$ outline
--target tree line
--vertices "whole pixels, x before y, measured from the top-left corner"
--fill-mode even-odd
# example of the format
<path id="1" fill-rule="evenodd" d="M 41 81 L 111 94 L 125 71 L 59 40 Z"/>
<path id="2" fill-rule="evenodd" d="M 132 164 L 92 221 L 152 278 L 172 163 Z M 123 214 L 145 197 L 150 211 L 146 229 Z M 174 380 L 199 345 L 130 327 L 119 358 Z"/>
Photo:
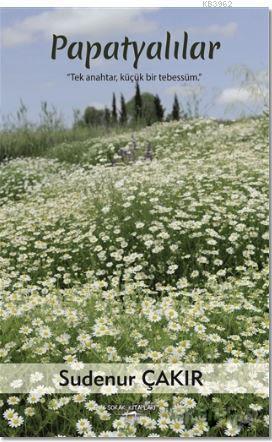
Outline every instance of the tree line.
<path id="1" fill-rule="evenodd" d="M 114 92 L 112 98 L 111 108 L 106 106 L 104 109 L 98 109 L 93 106 L 88 106 L 85 110 L 82 118 L 77 121 L 77 124 L 91 126 L 101 126 L 103 125 L 107 127 L 111 126 L 120 125 L 124 126 L 135 123 L 146 125 L 150 125 L 157 122 L 176 120 L 189 117 L 188 112 L 184 112 L 181 108 L 177 95 L 175 93 L 171 113 L 165 116 L 165 110 L 158 94 L 154 95 L 146 92 L 141 93 L 139 84 L 136 83 L 135 93 L 131 100 L 126 102 L 123 94 L 120 95 L 119 109 L 118 110 L 116 96 Z"/>

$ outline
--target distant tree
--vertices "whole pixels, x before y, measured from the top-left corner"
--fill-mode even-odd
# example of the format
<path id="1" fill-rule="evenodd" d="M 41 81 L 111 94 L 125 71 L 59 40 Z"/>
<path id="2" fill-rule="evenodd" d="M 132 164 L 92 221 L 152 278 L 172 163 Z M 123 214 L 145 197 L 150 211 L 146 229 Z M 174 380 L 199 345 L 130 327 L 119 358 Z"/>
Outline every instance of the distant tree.
<path id="1" fill-rule="evenodd" d="M 90 106 L 86 108 L 84 112 L 84 121 L 86 125 L 93 126 L 103 125 L 104 121 L 104 110 L 98 109 L 92 106 Z"/>
<path id="2" fill-rule="evenodd" d="M 110 125 L 111 121 L 111 114 L 109 109 L 107 108 L 109 107 L 105 107 L 104 112 L 104 117 L 105 125 L 108 126 Z"/>
<path id="3" fill-rule="evenodd" d="M 136 83 L 135 100 L 135 116 L 136 120 L 140 119 L 142 116 L 142 99 L 140 89 L 138 82 Z"/>
<path id="4" fill-rule="evenodd" d="M 79 125 L 81 120 L 81 111 L 78 109 L 77 108 L 73 108 L 73 126 L 75 127 Z"/>
<path id="5" fill-rule="evenodd" d="M 175 120 L 179 120 L 180 118 L 180 108 L 178 99 L 176 94 L 175 93 L 174 100 L 172 110 L 172 119 Z"/>
<path id="6" fill-rule="evenodd" d="M 113 124 L 116 124 L 117 122 L 117 115 L 116 98 L 115 93 L 113 93 L 112 104 L 112 120 Z"/>
<path id="7" fill-rule="evenodd" d="M 154 104 L 154 95 L 150 93 L 146 92 L 142 92 L 144 93 L 141 93 L 141 104 L 142 102 L 141 111 L 141 122 L 146 124 L 147 126 L 153 123 L 158 120 L 157 119 Z M 135 111 L 136 107 L 135 102 L 135 94 L 130 100 L 126 102 L 126 106 L 128 118 L 128 121 L 135 120 Z"/>
<path id="8" fill-rule="evenodd" d="M 79 109 L 73 109 L 73 128 L 82 127 L 86 126 L 85 125 L 84 117 Z"/>
<path id="9" fill-rule="evenodd" d="M 125 100 L 123 94 L 121 94 L 120 103 L 120 123 L 124 125 L 127 121 L 127 110 Z"/>
<path id="10" fill-rule="evenodd" d="M 41 129 L 50 131 L 53 130 L 59 130 L 64 128 L 63 118 L 62 117 L 54 106 L 49 107 L 47 102 L 42 100 L 41 104 L 40 121 L 40 127 Z M 18 113 L 17 111 L 17 115 L 18 117 Z"/>
<path id="11" fill-rule="evenodd" d="M 162 121 L 164 116 L 164 109 L 161 103 L 161 101 L 158 95 L 157 94 L 154 98 L 154 103 L 155 113 L 157 121 Z"/>

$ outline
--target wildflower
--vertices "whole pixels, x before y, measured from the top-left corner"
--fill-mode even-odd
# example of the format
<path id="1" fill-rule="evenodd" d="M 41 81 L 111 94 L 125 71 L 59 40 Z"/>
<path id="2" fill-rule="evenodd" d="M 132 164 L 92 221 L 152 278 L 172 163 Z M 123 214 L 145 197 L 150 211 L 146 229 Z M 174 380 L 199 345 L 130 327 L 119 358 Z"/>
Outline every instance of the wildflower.
<path id="1" fill-rule="evenodd" d="M 257 404 L 250 404 L 249 407 L 250 409 L 257 412 L 257 411 L 261 411 L 263 407 L 261 405 Z"/>
<path id="2" fill-rule="evenodd" d="M 23 384 L 23 380 L 22 379 L 18 379 L 13 381 L 10 383 L 10 386 L 14 389 L 20 388 Z"/>
<path id="3" fill-rule="evenodd" d="M 236 423 L 229 421 L 227 421 L 226 424 L 226 428 L 224 432 L 227 436 L 233 437 L 238 435 L 239 434 L 241 429 Z"/>
<path id="4" fill-rule="evenodd" d="M 24 411 L 25 415 L 30 417 L 35 415 L 35 409 L 32 407 L 26 407 Z"/>
<path id="5" fill-rule="evenodd" d="M 92 411 L 96 409 L 97 405 L 96 402 L 91 400 L 91 401 L 86 402 L 85 405 L 85 406 L 88 411 Z"/>
<path id="6" fill-rule="evenodd" d="M 15 415 L 11 418 L 8 421 L 8 425 L 13 428 L 16 428 L 22 425 L 24 421 L 24 419 L 20 416 L 18 416 L 17 414 Z"/>
<path id="7" fill-rule="evenodd" d="M 184 429 L 185 427 L 182 421 L 173 421 L 170 426 L 172 430 L 176 433 L 181 433 Z"/>
<path id="8" fill-rule="evenodd" d="M 14 396 L 10 396 L 7 401 L 8 404 L 11 405 L 15 405 L 19 403 L 20 401 L 19 397 Z"/>
<path id="9" fill-rule="evenodd" d="M 11 409 L 7 409 L 3 414 L 3 417 L 8 420 L 12 419 L 13 417 L 18 415 L 16 411 L 15 410 L 10 408 Z"/>
<path id="10" fill-rule="evenodd" d="M 91 423 L 87 420 L 89 419 L 82 419 L 78 420 L 77 424 L 76 422 L 76 426 L 77 432 L 81 435 L 82 435 L 91 431 Z"/>

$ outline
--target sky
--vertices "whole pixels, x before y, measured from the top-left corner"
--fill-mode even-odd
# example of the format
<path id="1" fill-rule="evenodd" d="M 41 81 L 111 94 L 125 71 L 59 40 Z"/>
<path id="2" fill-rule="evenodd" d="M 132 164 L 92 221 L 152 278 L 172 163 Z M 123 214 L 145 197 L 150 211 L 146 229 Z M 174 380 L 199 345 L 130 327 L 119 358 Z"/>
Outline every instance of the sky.
<path id="1" fill-rule="evenodd" d="M 158 93 L 167 111 L 170 112 L 175 92 L 183 106 L 195 95 L 199 96 L 201 112 L 209 117 L 224 118 L 234 118 L 243 110 L 250 113 L 254 112 L 262 106 L 259 89 L 263 95 L 267 93 L 268 47 L 268 8 L 262 8 L 10 8 L 1 8 L 1 101 L 2 115 L 15 114 L 21 99 L 28 107 L 30 120 L 38 121 L 41 101 L 46 101 L 57 108 L 63 116 L 67 125 L 72 123 L 73 108 L 83 111 L 88 105 L 103 108 L 111 105 L 112 93 L 115 92 L 118 100 L 122 92 L 127 100 L 134 95 L 135 84 L 128 82 L 72 82 L 67 73 L 97 74 L 101 73 L 116 74 L 152 73 L 157 74 L 201 74 L 200 82 L 140 82 L 141 92 Z M 220 41 L 221 47 L 215 54 L 213 59 L 199 60 L 147 60 L 145 56 L 141 56 L 137 71 L 133 68 L 131 60 L 107 60 L 100 58 L 91 63 L 91 69 L 86 69 L 82 60 L 69 60 L 65 49 L 57 52 L 57 60 L 51 60 L 52 34 L 64 34 L 70 43 L 74 41 L 82 41 L 85 45 L 87 41 L 106 43 L 110 41 L 123 41 L 125 36 L 138 42 L 164 41 L 167 30 L 171 33 L 173 39 L 182 42 L 185 30 L 189 35 L 189 42 L 200 41 Z M 235 66 L 245 67 L 253 72 L 258 86 L 249 83 L 242 85 L 240 80 L 231 74 Z"/>

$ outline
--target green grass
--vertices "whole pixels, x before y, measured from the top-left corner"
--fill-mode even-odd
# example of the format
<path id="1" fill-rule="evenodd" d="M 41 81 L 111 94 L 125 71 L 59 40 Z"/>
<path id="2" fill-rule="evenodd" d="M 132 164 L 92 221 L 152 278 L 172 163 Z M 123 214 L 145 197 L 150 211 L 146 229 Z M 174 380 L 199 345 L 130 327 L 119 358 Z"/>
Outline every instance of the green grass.
<path id="1" fill-rule="evenodd" d="M 99 126 L 79 126 L 70 129 L 64 128 L 57 129 L 27 126 L 28 127 L 14 128 L 11 130 L 1 130 L 0 157 L 0 162 L 14 158 L 21 157 L 35 157 L 44 156 L 56 146 L 59 146 L 60 152 L 63 147 L 72 143 L 77 144 L 78 147 L 86 140 L 90 140 L 98 138 L 108 133 L 109 135 L 119 133 L 123 133 L 126 129 L 121 126 L 109 127 L 108 128 Z M 71 162 L 69 154 L 66 159 Z M 76 158 L 75 152 L 73 158 Z"/>
<path id="2" fill-rule="evenodd" d="M 24 151 L 19 144 L 12 154 L 17 157 L 0 165 L 0 270 L 2 301 L 1 313 L 2 325 L 2 362 L 63 362 L 68 356 L 86 362 L 125 362 L 128 356 L 134 362 L 189 363 L 239 361 L 246 362 L 267 361 L 268 355 L 268 195 L 268 118 L 264 117 L 224 123 L 205 119 L 158 124 L 139 130 L 130 130 L 51 145 L 38 151 Z M 78 404 L 70 394 L 67 400 L 48 395 L 31 405 L 27 396 L 19 394 L 19 403 L 12 406 L 25 422 L 16 428 L 11 428 L 8 419 L 2 419 L 2 436 L 77 436 L 81 434 L 76 425 L 80 418 L 87 418 L 95 435 L 146 436 L 155 433 L 161 436 L 223 436 L 232 431 L 240 436 L 267 436 L 268 398 L 258 395 L 152 395 L 148 398 L 157 404 L 150 423 L 136 421 L 132 424 L 113 413 L 103 416 L 102 408 L 110 404 L 144 402 L 143 396 L 124 395 L 100 396 L 83 398 Z M 186 426 L 179 435 L 171 425 L 178 419 Z M 185 397 L 194 397 L 195 403 L 192 409 L 182 405 Z M 3 411 L 11 407 L 12 398 L 3 395 Z M 95 399 L 95 411 L 88 411 L 88 401 Z M 152 160 L 146 156 L 148 146 L 152 146 Z M 166 416 L 168 420 L 164 428 L 160 420 Z M 161 399 L 166 399 L 165 405 L 159 406 Z"/>

